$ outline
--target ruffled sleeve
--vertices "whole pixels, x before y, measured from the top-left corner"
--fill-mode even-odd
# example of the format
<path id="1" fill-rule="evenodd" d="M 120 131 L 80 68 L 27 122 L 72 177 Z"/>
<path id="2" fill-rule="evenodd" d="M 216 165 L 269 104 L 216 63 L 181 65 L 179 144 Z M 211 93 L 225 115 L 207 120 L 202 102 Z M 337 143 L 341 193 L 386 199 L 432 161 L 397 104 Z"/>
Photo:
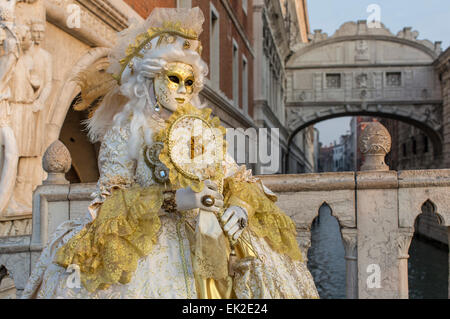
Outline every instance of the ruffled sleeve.
<path id="1" fill-rule="evenodd" d="M 105 134 L 100 148 L 98 161 L 100 177 L 97 183 L 97 190 L 92 194 L 93 200 L 89 209 L 92 219 L 96 217 L 99 205 L 105 201 L 106 197 L 110 195 L 112 190 L 120 188 L 127 188 L 133 185 L 136 167 L 136 161 L 130 158 L 128 147 L 130 131 L 129 133 L 129 124 L 122 127 L 113 127 Z"/>
<path id="2" fill-rule="evenodd" d="M 119 283 L 125 284 L 129 282 L 136 269 L 139 258 L 148 255 L 157 239 L 157 235 L 161 225 L 158 214 L 163 200 L 161 186 L 152 186 L 148 188 L 133 186 L 132 188 L 113 190 L 100 207 L 98 217 L 88 224 L 76 235 L 57 251 L 54 262 L 65 268 L 74 263 L 80 267 L 81 280 L 85 288 L 91 292 L 97 289 L 105 289 L 114 284 Z"/>

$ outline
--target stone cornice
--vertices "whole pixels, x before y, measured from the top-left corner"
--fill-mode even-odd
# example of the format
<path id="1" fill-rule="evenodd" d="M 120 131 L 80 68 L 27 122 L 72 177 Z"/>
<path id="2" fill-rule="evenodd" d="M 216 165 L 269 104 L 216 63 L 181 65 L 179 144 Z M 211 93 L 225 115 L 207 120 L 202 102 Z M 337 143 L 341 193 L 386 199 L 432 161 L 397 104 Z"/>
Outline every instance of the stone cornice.
<path id="1" fill-rule="evenodd" d="M 44 3 L 46 8 L 47 20 L 50 22 L 81 41 L 91 46 L 112 47 L 116 40 L 117 32 L 122 30 L 127 26 L 129 17 L 142 21 L 142 19 L 129 7 L 121 1 L 117 0 L 81 0 L 77 1 L 73 0 L 62 1 L 54 0 L 46 0 Z M 71 28 L 67 26 L 68 12 L 68 5 L 78 5 L 80 9 L 80 28 Z"/>
<path id="2" fill-rule="evenodd" d="M 438 56 L 436 52 L 427 46 L 424 45 L 420 42 L 398 37 L 391 35 L 360 34 L 361 35 L 337 36 L 328 38 L 324 40 L 316 41 L 311 42 L 299 48 L 295 54 L 290 57 L 289 61 L 294 61 L 299 56 L 318 48 L 332 44 L 349 41 L 366 40 L 372 40 L 385 41 L 392 42 L 408 46 L 413 47 L 424 52 L 429 55 L 433 62 Z"/>
<path id="3" fill-rule="evenodd" d="M 353 63 L 351 64 L 332 64 L 328 65 L 324 64 L 320 65 L 313 65 L 291 66 L 287 66 L 285 70 L 297 70 L 320 69 L 337 69 L 344 68 L 342 69 L 353 68 L 393 68 L 397 67 L 401 68 L 408 67 L 433 67 L 433 63 L 387 63 L 371 64 L 367 63 L 361 64 Z"/>
<path id="4" fill-rule="evenodd" d="M 112 0 L 77 0 L 78 2 L 91 12 L 97 16 L 103 21 L 115 30 L 120 31 L 128 27 L 129 17 L 130 19 L 130 13 L 135 11 L 128 11 L 128 15 L 122 12 L 127 4 L 122 1 Z M 137 14 L 133 15 L 134 18 L 137 18 Z"/>
<path id="5" fill-rule="evenodd" d="M 350 101 L 346 102 L 338 101 L 320 101 L 322 102 L 308 101 L 300 102 L 288 101 L 285 106 L 286 108 L 307 106 L 311 107 L 318 106 L 316 107 L 325 106 L 349 106 L 360 105 L 364 104 L 365 106 L 374 105 L 387 105 L 392 106 L 399 105 L 440 105 L 444 102 L 441 100 L 397 100 L 399 101 L 391 100 L 380 100 L 378 101 L 366 101 L 363 103 L 360 101 Z"/>
<path id="6" fill-rule="evenodd" d="M 228 1 L 229 0 L 221 0 L 222 6 L 226 9 L 227 13 L 231 19 L 237 30 L 242 39 L 253 58 L 255 57 L 255 53 L 251 43 L 250 42 L 242 26 L 237 18 L 234 13 Z"/>

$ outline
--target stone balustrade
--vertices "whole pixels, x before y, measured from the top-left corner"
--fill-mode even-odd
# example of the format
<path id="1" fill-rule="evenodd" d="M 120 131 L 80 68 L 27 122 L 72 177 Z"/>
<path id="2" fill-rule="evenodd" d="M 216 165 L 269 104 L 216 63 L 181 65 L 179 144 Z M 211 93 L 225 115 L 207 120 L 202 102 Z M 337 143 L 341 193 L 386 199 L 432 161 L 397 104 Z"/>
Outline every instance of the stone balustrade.
<path id="1" fill-rule="evenodd" d="M 347 298 L 408 298 L 408 270 L 407 266 L 409 246 L 414 233 L 414 220 L 422 213 L 421 206 L 429 200 L 434 206 L 434 210 L 450 235 L 450 170 L 421 170 L 419 171 L 370 171 L 314 174 L 262 176 L 264 184 L 279 195 L 278 205 L 296 222 L 298 233 L 298 241 L 306 257 L 311 241 L 310 231 L 312 223 L 322 205 L 327 204 L 339 223 L 344 246 L 347 271 L 346 274 Z M 375 277 L 380 274 L 379 281 Z"/>

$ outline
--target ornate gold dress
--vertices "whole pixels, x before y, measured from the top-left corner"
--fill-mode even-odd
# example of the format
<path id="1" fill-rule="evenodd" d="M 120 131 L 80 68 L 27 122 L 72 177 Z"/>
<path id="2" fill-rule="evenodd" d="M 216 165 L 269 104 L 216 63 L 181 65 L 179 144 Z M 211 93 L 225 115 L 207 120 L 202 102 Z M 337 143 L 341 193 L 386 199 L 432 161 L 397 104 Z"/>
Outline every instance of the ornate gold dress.
<path id="1" fill-rule="evenodd" d="M 302 258 L 295 236 L 295 224 L 275 205 L 276 195 L 269 190 L 243 166 L 239 167 L 228 154 L 222 162 L 223 174 L 223 191 L 225 207 L 235 205 L 246 209 L 249 216 L 249 224 L 236 245 L 237 261 L 234 265 L 234 277 L 216 275 L 219 270 L 212 267 L 213 263 L 194 263 L 197 245 L 196 229 L 199 215 L 199 210 L 174 213 L 168 213 L 161 209 L 163 186 L 156 182 L 143 154 L 136 160 L 130 160 L 127 147 L 130 134 L 130 124 L 120 127 L 112 127 L 104 137 L 99 156 L 100 177 L 95 197 L 85 220 L 74 220 L 63 223 L 51 237 L 33 271 L 22 297 L 27 298 L 319 298 L 311 275 Z M 80 268 L 81 281 L 76 285 L 73 269 L 67 272 L 66 268 L 74 264 Z M 218 254 L 229 253 L 215 247 L 205 248 Z"/>

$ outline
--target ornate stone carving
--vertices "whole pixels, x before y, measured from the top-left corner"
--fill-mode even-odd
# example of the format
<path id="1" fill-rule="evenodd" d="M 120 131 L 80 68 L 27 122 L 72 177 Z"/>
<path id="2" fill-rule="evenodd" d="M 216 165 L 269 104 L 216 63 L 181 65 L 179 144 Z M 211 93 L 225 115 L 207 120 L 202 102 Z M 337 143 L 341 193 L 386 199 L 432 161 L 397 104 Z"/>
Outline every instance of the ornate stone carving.
<path id="1" fill-rule="evenodd" d="M 69 183 L 65 178 L 64 174 L 70 170 L 71 164 L 71 157 L 69 152 L 67 148 L 61 141 L 57 140 L 58 141 L 53 142 L 46 151 L 43 158 L 43 166 L 44 170 L 48 173 L 48 178 L 44 182 L 44 184 L 67 184 Z"/>
<path id="2" fill-rule="evenodd" d="M 343 242 L 346 255 L 345 258 L 348 259 L 352 259 L 356 260 L 357 250 L 357 229 L 355 228 L 342 228 L 341 231 Z"/>
<path id="3" fill-rule="evenodd" d="M 18 236 L 27 235 L 31 234 L 32 228 L 32 219 L 30 218 L 26 218 L 28 219 L 24 219 L 10 220 L 0 221 L 0 237 L 14 236 Z"/>
<path id="4" fill-rule="evenodd" d="M 355 60 L 358 61 L 366 61 L 370 59 L 369 52 L 369 48 L 366 40 L 360 40 L 356 42 L 355 55 Z"/>
<path id="5" fill-rule="evenodd" d="M 342 227 L 341 232 L 345 250 L 346 268 L 346 294 L 348 299 L 358 299 L 358 277 L 357 254 L 357 240 L 358 230 L 355 228 L 350 228 Z"/>
<path id="6" fill-rule="evenodd" d="M 328 34 L 327 33 L 323 33 L 321 29 L 316 29 L 315 31 L 314 29 L 314 34 L 310 35 L 309 38 L 313 42 L 317 42 L 325 40 L 328 38 Z"/>
<path id="7" fill-rule="evenodd" d="M 35 109 L 35 101 L 44 102 L 40 100 L 41 90 L 45 84 L 35 71 L 33 59 L 37 59 L 37 63 L 43 63 L 40 56 L 34 56 L 32 34 L 29 26 L 15 24 L 15 18 L 16 2 L 33 3 L 36 0 L 12 1 L 0 0 L 0 121 L 2 125 L 3 145 L 4 149 L 0 156 L 2 175 L 8 175 L 6 180 L 2 180 L 0 187 L 2 191 L 0 197 L 0 214 L 11 216 L 16 215 L 25 215 L 31 213 L 31 196 L 33 180 L 37 186 L 40 182 L 39 167 L 33 159 L 19 159 L 18 156 L 29 156 L 28 152 L 31 148 L 32 156 L 40 157 L 41 153 L 34 152 L 36 145 L 40 145 L 34 140 L 38 132 L 37 127 L 41 126 L 43 134 L 44 119 L 39 120 L 39 109 Z M 8 140 L 4 138 L 8 135 Z"/>
<path id="8" fill-rule="evenodd" d="M 398 263 L 399 271 L 399 298 L 404 299 L 408 299 L 408 266 L 407 261 L 409 257 L 408 253 L 411 241 L 414 234 L 414 230 L 411 226 L 406 228 L 398 228 L 396 242 L 397 242 L 399 265 Z"/>
<path id="9" fill-rule="evenodd" d="M 110 44 L 115 42 L 116 38 L 116 31 L 99 18 L 99 16 L 94 14 L 83 6 L 79 5 L 77 1 L 73 0 L 47 0 L 48 2 L 47 6 L 48 6 L 53 10 L 59 10 L 64 13 L 68 11 L 68 6 L 73 5 L 79 6 L 80 14 L 80 25 L 83 29 L 88 28 L 91 30 L 95 30 L 95 34 L 103 40 L 105 44 L 108 43 Z M 64 21 L 57 21 L 57 23 L 63 22 L 65 27 L 66 22 L 65 18 Z M 74 28 L 74 31 L 78 30 Z"/>
<path id="10" fill-rule="evenodd" d="M 412 238 L 414 234 L 414 230 L 411 226 L 406 228 L 399 228 L 398 231 L 397 243 L 398 247 L 398 258 L 401 259 L 406 259 L 410 258 L 408 253 Z"/>
<path id="11" fill-rule="evenodd" d="M 368 74 L 366 73 L 361 73 L 356 76 L 356 84 L 357 88 L 367 88 L 368 86 Z"/>
<path id="12" fill-rule="evenodd" d="M 361 152 L 364 156 L 364 162 L 362 166 L 361 165 L 361 170 L 373 170 L 380 171 L 389 170 L 389 167 L 384 162 L 385 157 L 389 152 L 391 148 L 391 138 L 389 133 L 385 127 L 378 122 L 369 122 L 361 134 L 359 141 L 359 148 Z"/>
<path id="13" fill-rule="evenodd" d="M 440 105 L 426 105 L 422 107 L 421 113 L 423 113 L 425 122 L 429 124 L 429 125 L 437 130 L 439 130 L 442 126 L 442 106 Z"/>

